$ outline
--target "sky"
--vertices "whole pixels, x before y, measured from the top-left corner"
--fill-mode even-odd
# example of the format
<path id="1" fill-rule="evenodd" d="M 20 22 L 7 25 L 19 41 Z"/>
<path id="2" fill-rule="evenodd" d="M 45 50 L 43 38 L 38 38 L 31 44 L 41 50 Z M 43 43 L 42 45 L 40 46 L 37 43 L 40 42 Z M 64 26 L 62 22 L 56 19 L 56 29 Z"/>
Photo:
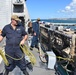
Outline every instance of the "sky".
<path id="1" fill-rule="evenodd" d="M 76 18 L 76 0 L 27 0 L 26 3 L 27 8 L 31 19 L 34 19 L 39 18 L 44 19 L 57 18 Z"/>

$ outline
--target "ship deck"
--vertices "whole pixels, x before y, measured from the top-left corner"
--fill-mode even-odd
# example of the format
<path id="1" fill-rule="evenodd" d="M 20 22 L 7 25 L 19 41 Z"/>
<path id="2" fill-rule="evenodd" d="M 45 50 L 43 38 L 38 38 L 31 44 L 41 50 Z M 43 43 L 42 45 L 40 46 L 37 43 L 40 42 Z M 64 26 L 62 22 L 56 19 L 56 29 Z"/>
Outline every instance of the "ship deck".
<path id="1" fill-rule="evenodd" d="M 36 61 L 36 64 L 33 66 L 33 71 L 30 71 L 28 69 L 29 75 L 43 75 L 44 74 L 44 75 L 55 75 L 55 71 L 54 70 L 47 69 L 47 65 L 45 63 L 41 62 L 40 58 L 39 58 L 39 53 L 37 52 L 37 49 L 35 47 L 32 52 L 36 58 L 37 61 Z M 9 73 L 9 75 L 25 75 L 20 71 L 20 69 L 17 67 L 12 72 Z M 0 73 L 5 71 L 3 60 L 2 62 L 0 62 Z M 4 44 L 4 41 L 0 43 L 0 46 L 2 46 L 2 44 Z M 0 59 L 0 61 L 3 59 Z M 1 58 L 1 57 L 0 57 Z"/>

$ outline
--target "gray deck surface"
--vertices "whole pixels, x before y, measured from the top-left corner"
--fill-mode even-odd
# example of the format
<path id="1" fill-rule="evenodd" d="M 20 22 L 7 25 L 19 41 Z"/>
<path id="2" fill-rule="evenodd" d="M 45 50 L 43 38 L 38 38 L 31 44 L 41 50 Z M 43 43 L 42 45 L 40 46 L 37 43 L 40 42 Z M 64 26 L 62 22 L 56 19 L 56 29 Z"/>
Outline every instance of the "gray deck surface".
<path id="1" fill-rule="evenodd" d="M 55 71 L 53 70 L 49 70 L 48 71 L 47 66 L 44 62 L 43 64 L 39 58 L 39 52 L 38 54 L 37 49 L 33 48 L 35 49 L 31 52 L 35 55 L 37 61 L 36 64 L 35 66 L 34 64 L 33 71 L 32 72 L 28 70 L 29 74 L 32 75 L 55 75 Z M 10 75 L 23 75 L 23 74 L 17 66 L 13 71 L 8 74 Z M 4 71 L 5 69 L 4 68 L 3 61 L 0 65 L 0 72 Z M 1 46 L 1 45 L 0 44 L 0 46 Z"/>

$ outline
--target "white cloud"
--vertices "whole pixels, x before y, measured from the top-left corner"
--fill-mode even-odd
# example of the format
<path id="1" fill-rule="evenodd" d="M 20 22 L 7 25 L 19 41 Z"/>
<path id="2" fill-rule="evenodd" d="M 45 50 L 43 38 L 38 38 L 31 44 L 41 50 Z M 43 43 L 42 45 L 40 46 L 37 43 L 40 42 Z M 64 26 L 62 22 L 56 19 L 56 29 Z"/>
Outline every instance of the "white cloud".
<path id="1" fill-rule="evenodd" d="M 70 6 L 66 6 L 65 9 L 66 10 L 70 10 L 72 8 Z"/>
<path id="2" fill-rule="evenodd" d="M 58 12 L 68 13 L 72 13 L 76 14 L 76 0 L 72 0 L 72 2 L 63 9 Z"/>

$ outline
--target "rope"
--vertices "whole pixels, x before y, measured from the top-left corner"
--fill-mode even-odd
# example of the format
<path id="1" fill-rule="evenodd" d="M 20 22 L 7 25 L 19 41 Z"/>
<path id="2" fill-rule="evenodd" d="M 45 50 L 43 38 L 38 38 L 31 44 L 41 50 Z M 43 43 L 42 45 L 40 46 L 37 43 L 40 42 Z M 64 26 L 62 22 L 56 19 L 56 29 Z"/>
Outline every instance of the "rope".
<path id="1" fill-rule="evenodd" d="M 73 62 L 75 61 L 71 58 L 65 58 L 60 56 L 56 56 L 56 58 L 63 59 L 64 60 L 73 61 Z M 48 54 L 46 55 L 50 56 L 55 57 L 55 56 Z"/>
<path id="2" fill-rule="evenodd" d="M 23 54 L 21 58 L 15 58 L 5 53 L 5 55 L 14 60 L 21 60 L 24 56 Z"/>
<path id="3" fill-rule="evenodd" d="M 56 58 L 57 58 L 70 61 L 74 62 L 75 61 L 71 58 L 65 58 L 60 56 L 56 56 Z M 44 56 L 43 57 L 44 59 L 45 55 L 44 57 L 45 53 L 41 50 L 40 51 L 40 57 Z M 55 56 L 48 54 L 47 53 L 48 56 L 55 57 Z M 44 55 L 42 55 L 43 52 Z"/>
<path id="4" fill-rule="evenodd" d="M 36 59 L 32 52 L 28 50 L 27 46 L 25 45 L 21 46 L 23 45 L 20 45 L 21 50 L 28 56 L 30 60 L 33 65 L 36 64 Z"/>
<path id="5" fill-rule="evenodd" d="M 58 56 L 55 57 L 57 58 L 65 60 L 72 61 L 74 62 L 75 61 L 71 58 L 65 58 Z"/>
<path id="6" fill-rule="evenodd" d="M 29 51 L 27 48 L 27 46 L 24 45 L 23 46 L 20 45 L 21 50 L 24 52 L 24 53 L 21 58 L 15 58 L 5 53 L 4 55 L 4 53 L 3 50 L 0 50 L 0 54 L 2 57 L 3 58 L 4 62 L 8 66 L 9 64 L 8 60 L 7 60 L 6 56 L 14 60 L 21 60 L 24 56 L 25 53 L 29 57 L 32 64 L 34 65 L 36 63 L 36 59 L 34 55 L 32 54 L 32 52 Z M 6 56 L 5 56 L 6 55 Z"/>

